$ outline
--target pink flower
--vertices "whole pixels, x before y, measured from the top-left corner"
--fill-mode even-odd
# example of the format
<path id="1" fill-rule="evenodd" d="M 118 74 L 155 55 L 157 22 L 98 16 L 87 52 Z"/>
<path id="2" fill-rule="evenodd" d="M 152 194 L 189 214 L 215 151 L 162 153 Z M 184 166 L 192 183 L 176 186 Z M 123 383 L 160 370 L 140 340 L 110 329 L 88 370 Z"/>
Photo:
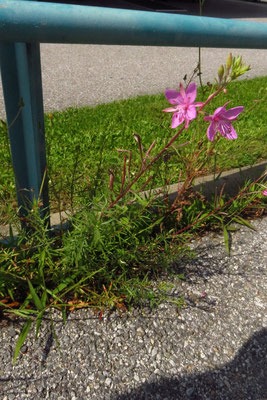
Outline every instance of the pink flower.
<path id="1" fill-rule="evenodd" d="M 182 84 L 180 82 L 180 92 L 172 90 L 168 90 L 165 92 L 165 96 L 169 103 L 175 105 L 175 107 L 171 107 L 163 110 L 163 111 L 168 112 L 173 112 L 172 122 L 171 127 L 175 128 L 179 125 L 185 121 L 185 128 L 187 129 L 190 121 L 196 118 L 197 114 L 196 107 L 201 105 L 204 103 L 193 103 L 197 95 L 197 89 L 195 83 L 191 83 L 185 91 Z"/>
<path id="2" fill-rule="evenodd" d="M 225 105 L 216 109 L 213 115 L 204 117 L 204 120 L 211 121 L 211 123 L 207 131 L 207 136 L 209 140 L 214 141 L 215 136 L 218 130 L 222 136 L 228 139 L 237 139 L 237 134 L 231 123 L 231 122 L 235 120 L 240 113 L 244 110 L 243 106 L 232 108 L 228 110 L 224 109 L 229 102 L 228 101 Z"/>
<path id="3" fill-rule="evenodd" d="M 262 191 L 262 194 L 265 196 L 267 196 L 267 190 L 263 190 L 265 191 Z"/>

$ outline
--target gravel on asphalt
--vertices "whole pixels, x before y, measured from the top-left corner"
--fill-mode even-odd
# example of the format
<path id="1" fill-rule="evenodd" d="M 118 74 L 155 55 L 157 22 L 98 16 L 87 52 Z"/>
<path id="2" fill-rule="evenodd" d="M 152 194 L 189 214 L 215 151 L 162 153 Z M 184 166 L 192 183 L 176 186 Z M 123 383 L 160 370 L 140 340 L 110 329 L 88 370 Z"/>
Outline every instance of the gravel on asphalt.
<path id="1" fill-rule="evenodd" d="M 22 325 L 22 321 L 0 324 L 0 398 L 4 400 L 26 399 L 73 400 L 134 400 L 150 399 L 167 400 L 192 399 L 219 400 L 267 400 L 267 217 L 251 222 L 257 231 L 242 227 L 231 235 L 231 256 L 229 257 L 224 246 L 223 235 L 211 233 L 204 237 L 191 243 L 191 247 L 195 254 L 195 258 L 178 259 L 172 264 L 176 272 L 185 274 L 186 279 L 182 281 L 174 278 L 171 293 L 174 299 L 184 295 L 185 307 L 178 310 L 170 303 L 161 304 L 154 312 L 147 307 L 142 310 L 135 309 L 130 313 L 106 313 L 101 321 L 92 311 L 80 310 L 70 314 L 65 326 L 56 311 L 53 316 L 61 350 L 60 354 L 52 334 L 49 319 L 44 322 L 39 339 L 35 342 L 33 331 L 25 342 L 16 364 L 12 366 L 13 350 Z"/>

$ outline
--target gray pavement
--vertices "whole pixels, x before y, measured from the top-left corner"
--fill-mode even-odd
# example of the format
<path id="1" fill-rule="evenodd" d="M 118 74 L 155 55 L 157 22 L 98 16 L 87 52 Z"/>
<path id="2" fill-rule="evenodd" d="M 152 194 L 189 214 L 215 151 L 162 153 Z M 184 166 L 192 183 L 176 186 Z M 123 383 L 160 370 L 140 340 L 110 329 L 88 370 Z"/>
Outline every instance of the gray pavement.
<path id="1" fill-rule="evenodd" d="M 41 44 L 41 51 L 43 78 L 44 106 L 46 112 L 64 109 L 71 106 L 93 106 L 98 104 L 140 95 L 164 92 L 168 88 L 177 88 L 179 83 L 185 74 L 190 74 L 196 66 L 198 61 L 198 48 L 183 48 L 132 46 L 78 45 L 50 44 Z M 224 62 L 230 51 L 234 54 L 241 54 L 245 62 L 252 65 L 252 70 L 245 76 L 249 78 L 266 75 L 267 71 L 267 50 L 210 49 L 202 49 L 203 78 L 204 82 L 212 80 L 216 74 L 219 65 Z M 262 22 L 267 23 L 267 4 L 254 3 L 236 0 L 206 0 L 203 14 L 207 16 L 214 16 Z M 197 5 L 188 1 L 173 1 L 167 2 L 177 8 L 176 12 L 187 14 L 197 14 Z M 0 117 L 5 118 L 3 98 L 0 89 Z M 119 6 L 126 2 L 120 1 Z"/>
<path id="2" fill-rule="evenodd" d="M 158 400 L 267 400 L 267 394 L 267 248 L 267 217 L 252 222 L 256 231 L 243 227 L 231 237 L 231 258 L 226 252 L 222 234 L 210 234 L 190 244 L 196 257 L 176 259 L 173 265 L 173 272 L 177 274 L 185 273 L 185 280 L 162 278 L 169 285 L 169 292 L 174 301 L 184 295 L 185 306 L 180 311 L 171 303 L 161 304 L 153 313 L 148 306 L 141 310 L 135 309 L 129 314 L 116 312 L 106 313 L 101 321 L 91 310 L 80 310 L 69 315 L 65 326 L 58 312 L 53 312 L 54 326 L 61 348 L 61 355 L 52 334 L 48 314 L 41 328 L 40 339 L 34 341 L 34 328 L 27 339 L 16 364 L 12 365 L 13 352 L 23 321 L 14 321 L 0 327 L 0 396 L 1 400 Z"/>

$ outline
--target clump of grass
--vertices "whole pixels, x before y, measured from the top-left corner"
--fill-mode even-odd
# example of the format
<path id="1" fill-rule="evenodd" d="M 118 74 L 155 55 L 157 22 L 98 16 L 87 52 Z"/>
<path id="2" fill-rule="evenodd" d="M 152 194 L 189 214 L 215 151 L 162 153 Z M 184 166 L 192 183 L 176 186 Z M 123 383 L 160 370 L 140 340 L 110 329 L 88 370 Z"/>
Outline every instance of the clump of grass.
<path id="1" fill-rule="evenodd" d="M 172 270 L 170 261 L 179 259 L 187 250 L 186 245 L 191 238 L 204 233 L 207 229 L 214 230 L 223 229 L 227 251 L 230 253 L 229 232 L 237 229 L 233 222 L 246 225 L 253 228 L 247 220 L 249 215 L 260 216 L 266 211 L 261 192 L 261 184 L 248 184 L 242 194 L 229 201 L 222 195 L 210 202 L 204 200 L 200 194 L 191 194 L 176 213 L 170 214 L 166 213 L 168 206 L 161 202 L 150 207 L 150 201 L 137 198 L 135 204 L 118 204 L 110 209 L 107 215 L 101 219 L 102 210 L 107 206 L 102 198 L 96 198 L 84 209 L 71 217 L 68 231 L 49 231 L 44 220 L 40 219 L 37 203 L 27 218 L 27 230 L 20 229 L 16 237 L 11 237 L 10 242 L 1 243 L 0 262 L 0 309 L 6 313 L 12 313 L 26 320 L 15 350 L 15 361 L 33 321 L 36 321 L 36 335 L 37 337 L 43 316 L 53 308 L 60 308 L 64 321 L 68 312 L 80 308 L 93 308 L 102 317 L 103 311 L 107 309 L 128 310 L 132 307 L 156 306 L 163 301 L 170 301 L 180 308 L 183 304 L 183 299 L 170 296 L 168 287 L 164 289 L 159 278 L 163 275 L 177 276 L 176 272 Z M 178 278 L 187 278 L 179 275 Z"/>

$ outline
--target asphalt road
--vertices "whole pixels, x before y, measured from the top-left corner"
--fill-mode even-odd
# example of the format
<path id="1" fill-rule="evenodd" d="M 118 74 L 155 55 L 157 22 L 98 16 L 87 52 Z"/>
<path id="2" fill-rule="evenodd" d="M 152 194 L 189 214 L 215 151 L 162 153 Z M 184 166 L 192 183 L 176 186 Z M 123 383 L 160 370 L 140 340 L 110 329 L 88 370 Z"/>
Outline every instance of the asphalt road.
<path id="1" fill-rule="evenodd" d="M 190 74 L 196 66 L 198 61 L 198 48 L 183 48 L 135 46 L 124 46 L 41 44 L 41 51 L 43 82 L 44 106 L 46 112 L 64 109 L 71 106 L 82 106 L 93 105 L 145 94 L 159 93 L 171 88 L 175 89 L 185 74 Z M 267 75 L 267 50 L 211 49 L 207 48 L 202 50 L 202 60 L 203 82 L 212 81 L 221 63 L 225 62 L 226 58 L 231 50 L 235 54 L 241 54 L 245 62 L 252 65 L 252 70 L 245 76 L 249 78 Z M 236 0 L 206 0 L 202 15 L 209 16 L 251 20 L 249 21 L 267 22 L 267 3 L 258 3 Z M 168 7 L 168 11 L 187 14 L 198 14 L 197 4 L 187 1 L 167 0 L 159 9 L 159 2 L 154 3 L 154 10 L 162 11 L 164 4 Z M 133 4 L 129 1 L 118 0 L 111 3 L 119 7 L 134 8 Z M 0 117 L 5 118 L 2 90 L 0 90 Z M 135 8 L 149 10 L 150 4 L 144 2 Z M 93 4 L 95 0 L 90 0 L 83 3 Z M 102 0 L 102 6 L 106 2 Z"/>

